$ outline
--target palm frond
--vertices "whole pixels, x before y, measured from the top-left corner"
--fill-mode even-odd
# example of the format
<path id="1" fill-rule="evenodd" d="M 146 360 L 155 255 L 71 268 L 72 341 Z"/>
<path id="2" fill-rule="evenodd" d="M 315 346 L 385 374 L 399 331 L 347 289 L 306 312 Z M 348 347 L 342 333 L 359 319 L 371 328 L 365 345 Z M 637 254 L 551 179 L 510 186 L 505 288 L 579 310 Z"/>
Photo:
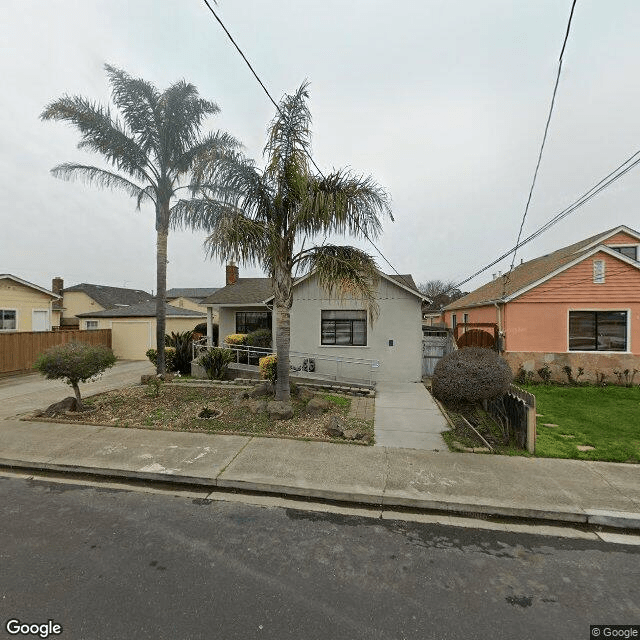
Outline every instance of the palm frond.
<path id="1" fill-rule="evenodd" d="M 268 228 L 261 222 L 248 218 L 238 211 L 227 211 L 219 216 L 210 235 L 204 240 L 208 255 L 224 261 L 234 259 L 245 265 L 259 264 L 269 271 L 271 264 L 268 258 L 270 241 Z"/>
<path id="2" fill-rule="evenodd" d="M 118 174 L 105 169 L 93 166 L 74 163 L 63 163 L 51 169 L 51 173 L 56 177 L 66 180 L 79 180 L 87 184 L 92 184 L 102 188 L 119 189 L 138 200 L 138 209 L 145 198 L 155 202 L 155 196 L 152 185 L 148 185 L 144 188 L 134 183 L 128 179 Z"/>
<path id="3" fill-rule="evenodd" d="M 393 221 L 388 194 L 369 176 L 365 177 L 356 175 L 347 170 L 337 170 L 324 178 L 318 177 L 308 180 L 308 191 L 295 217 L 295 225 L 300 232 L 310 235 L 323 234 L 347 234 L 357 237 L 365 237 L 373 239 L 379 236 L 382 229 L 382 219 L 386 216 Z"/>
<path id="4" fill-rule="evenodd" d="M 304 175 L 308 173 L 308 159 L 311 152 L 311 115 L 307 102 L 309 96 L 308 89 L 309 83 L 305 81 L 294 94 L 286 94 L 280 102 L 278 112 L 269 127 L 269 135 L 264 150 L 267 157 L 267 165 L 265 169 L 265 175 L 275 183 L 281 182 L 284 177 L 295 175 Z"/>
<path id="5" fill-rule="evenodd" d="M 112 87 L 112 97 L 116 105 L 122 113 L 126 125 L 133 134 L 146 154 L 159 146 L 160 115 L 158 111 L 159 92 L 153 84 L 140 78 L 134 78 L 124 71 L 106 63 L 105 67 Z"/>
<path id="6" fill-rule="evenodd" d="M 100 154 L 120 171 L 124 171 L 136 179 L 151 181 L 145 170 L 147 163 L 147 156 L 142 148 L 126 132 L 119 121 L 111 116 L 110 109 L 79 96 L 64 96 L 49 104 L 41 114 L 41 119 L 62 121 L 75 125 L 81 134 L 81 140 L 77 148 L 86 148 Z"/>
<path id="7" fill-rule="evenodd" d="M 248 159 L 238 152 L 232 151 L 221 156 L 216 155 L 213 159 L 206 155 L 202 155 L 194 171 L 193 192 L 202 192 L 209 198 L 226 203 L 233 208 L 241 209 L 247 217 L 264 222 L 270 220 L 274 201 L 274 192 L 256 167 L 254 162 Z"/>
<path id="8" fill-rule="evenodd" d="M 364 300 L 367 306 L 372 323 L 379 314 L 379 308 L 375 298 L 375 293 L 379 277 L 377 267 L 374 258 L 362 250 L 350 246 L 322 245 L 303 252 L 294 258 L 294 263 L 298 264 L 303 271 L 308 270 L 314 272 L 320 285 L 330 296 L 334 294 L 343 299 L 349 296 Z"/>
<path id="9" fill-rule="evenodd" d="M 217 131 L 206 135 L 190 148 L 185 151 L 175 161 L 177 171 L 182 175 L 196 167 L 200 167 L 209 166 L 214 167 L 216 163 L 225 157 L 230 153 L 239 149 L 242 145 L 236 138 L 225 132 Z"/>
<path id="10" fill-rule="evenodd" d="M 172 85 L 161 94 L 159 101 L 162 126 L 160 140 L 159 156 L 166 162 L 175 163 L 176 159 L 181 157 L 190 147 L 198 143 L 198 136 L 205 117 L 219 112 L 220 108 L 213 102 L 200 98 L 196 86 L 181 80 Z"/>

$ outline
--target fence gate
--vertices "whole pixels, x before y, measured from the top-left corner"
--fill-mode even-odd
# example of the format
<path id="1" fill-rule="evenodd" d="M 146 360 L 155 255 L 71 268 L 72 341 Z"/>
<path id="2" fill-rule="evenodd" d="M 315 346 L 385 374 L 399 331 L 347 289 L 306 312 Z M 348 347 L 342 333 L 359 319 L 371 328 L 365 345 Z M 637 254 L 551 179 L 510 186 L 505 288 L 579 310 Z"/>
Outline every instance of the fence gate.
<path id="1" fill-rule="evenodd" d="M 428 377 L 432 376 L 436 365 L 440 358 L 447 353 L 448 336 L 424 336 L 422 340 L 422 377 Z"/>

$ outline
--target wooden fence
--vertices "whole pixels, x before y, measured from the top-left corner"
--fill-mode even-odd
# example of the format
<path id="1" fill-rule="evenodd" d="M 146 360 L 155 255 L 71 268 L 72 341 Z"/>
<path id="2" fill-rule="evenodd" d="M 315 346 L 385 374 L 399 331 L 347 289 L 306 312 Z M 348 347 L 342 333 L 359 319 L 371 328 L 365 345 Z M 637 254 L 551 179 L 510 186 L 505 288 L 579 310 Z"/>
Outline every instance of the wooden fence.
<path id="1" fill-rule="evenodd" d="M 488 411 L 501 423 L 508 433 L 510 438 L 518 448 L 527 449 L 531 454 L 535 453 L 536 428 L 536 400 L 534 395 L 510 384 L 509 392 L 503 396 L 488 403 Z"/>
<path id="2" fill-rule="evenodd" d="M 112 347 L 111 329 L 99 329 L 101 330 L 75 331 L 29 332 L 0 333 L 0 375 L 23 372 L 31 370 L 38 355 L 50 347 L 71 342 L 75 342 Z"/>

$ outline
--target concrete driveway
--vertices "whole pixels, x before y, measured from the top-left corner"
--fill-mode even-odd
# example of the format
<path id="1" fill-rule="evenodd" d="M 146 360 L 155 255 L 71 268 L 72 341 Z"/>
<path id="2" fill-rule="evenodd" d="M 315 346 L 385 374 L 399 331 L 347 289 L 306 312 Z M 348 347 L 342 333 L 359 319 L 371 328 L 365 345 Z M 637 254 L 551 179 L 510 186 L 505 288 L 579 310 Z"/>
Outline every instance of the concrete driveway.
<path id="1" fill-rule="evenodd" d="M 37 409 L 43 409 L 53 403 L 73 394 L 72 387 L 59 380 L 48 380 L 38 373 L 16 376 L 0 379 L 0 420 L 31 412 Z M 98 380 L 80 385 L 80 390 L 83 397 L 121 387 L 139 383 L 141 375 L 154 373 L 155 369 L 149 361 L 119 361 L 114 367 L 105 372 Z"/>
<path id="2" fill-rule="evenodd" d="M 431 450 L 448 451 L 448 447 L 440 434 L 449 429 L 448 424 L 437 405 L 423 384 L 419 383 L 397 383 L 379 382 L 376 386 L 374 429 L 377 446 Z"/>

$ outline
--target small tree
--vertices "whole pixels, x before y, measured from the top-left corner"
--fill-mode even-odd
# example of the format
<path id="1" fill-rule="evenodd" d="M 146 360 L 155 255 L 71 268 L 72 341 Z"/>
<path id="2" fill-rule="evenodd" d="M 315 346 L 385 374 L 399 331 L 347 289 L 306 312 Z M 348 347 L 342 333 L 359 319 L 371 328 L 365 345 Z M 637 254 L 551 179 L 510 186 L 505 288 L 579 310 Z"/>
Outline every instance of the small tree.
<path id="1" fill-rule="evenodd" d="M 53 347 L 38 356 L 33 367 L 48 379 L 62 379 L 73 388 L 76 399 L 78 412 L 84 409 L 79 388 L 79 382 L 85 383 L 97 377 L 115 364 L 116 358 L 112 350 L 108 347 L 78 343 L 68 343 Z"/>
<path id="2" fill-rule="evenodd" d="M 214 379 L 221 380 L 225 377 L 229 364 L 235 360 L 235 354 L 233 350 L 221 348 L 211 348 L 201 355 L 197 361 L 198 364 L 203 367 L 209 379 Z"/>

